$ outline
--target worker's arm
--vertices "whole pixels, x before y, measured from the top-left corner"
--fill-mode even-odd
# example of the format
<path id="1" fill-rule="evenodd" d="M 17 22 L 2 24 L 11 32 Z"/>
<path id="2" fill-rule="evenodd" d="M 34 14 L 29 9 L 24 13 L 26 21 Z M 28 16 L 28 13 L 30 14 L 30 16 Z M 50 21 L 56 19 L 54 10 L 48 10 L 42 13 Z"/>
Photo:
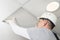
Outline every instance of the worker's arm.
<path id="1" fill-rule="evenodd" d="M 27 29 L 19 26 L 14 22 L 10 20 L 7 20 L 7 21 L 10 25 L 12 28 L 12 29 L 15 33 L 28 39 L 30 39 L 30 38 L 27 32 Z"/>

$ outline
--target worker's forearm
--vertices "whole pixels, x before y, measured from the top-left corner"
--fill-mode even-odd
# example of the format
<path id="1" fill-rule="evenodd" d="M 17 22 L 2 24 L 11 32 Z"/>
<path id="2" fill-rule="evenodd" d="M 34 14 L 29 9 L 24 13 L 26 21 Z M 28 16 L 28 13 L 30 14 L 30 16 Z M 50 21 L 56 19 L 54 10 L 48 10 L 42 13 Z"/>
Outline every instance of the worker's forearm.
<path id="1" fill-rule="evenodd" d="M 13 31 L 17 34 L 29 39 L 30 39 L 28 33 L 27 34 L 27 29 L 22 27 L 19 27 L 16 23 L 12 22 L 9 22 L 10 26 L 11 26 Z"/>

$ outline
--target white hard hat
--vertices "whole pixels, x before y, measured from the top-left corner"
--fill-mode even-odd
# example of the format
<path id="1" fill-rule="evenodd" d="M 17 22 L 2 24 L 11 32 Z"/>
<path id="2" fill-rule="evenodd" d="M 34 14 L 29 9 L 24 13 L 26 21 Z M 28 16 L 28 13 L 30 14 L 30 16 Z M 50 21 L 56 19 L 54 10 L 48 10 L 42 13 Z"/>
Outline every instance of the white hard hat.
<path id="1" fill-rule="evenodd" d="M 56 11 L 59 7 L 59 2 L 51 2 L 47 5 L 46 10 L 51 12 Z"/>
<path id="2" fill-rule="evenodd" d="M 47 12 L 43 13 L 40 17 L 37 18 L 44 18 L 49 19 L 55 26 L 56 24 L 57 19 L 56 15 L 55 15 L 52 13 Z"/>

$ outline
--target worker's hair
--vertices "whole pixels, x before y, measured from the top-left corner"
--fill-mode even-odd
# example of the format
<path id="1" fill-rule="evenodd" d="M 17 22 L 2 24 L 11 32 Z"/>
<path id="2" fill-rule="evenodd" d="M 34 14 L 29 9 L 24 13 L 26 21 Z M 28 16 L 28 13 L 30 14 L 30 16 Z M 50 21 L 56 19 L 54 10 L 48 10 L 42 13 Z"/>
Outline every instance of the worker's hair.
<path id="1" fill-rule="evenodd" d="M 55 26 L 54 23 L 50 20 L 46 18 L 39 18 L 43 20 L 48 20 L 49 22 L 49 24 L 48 24 L 51 28 L 52 30 Z"/>

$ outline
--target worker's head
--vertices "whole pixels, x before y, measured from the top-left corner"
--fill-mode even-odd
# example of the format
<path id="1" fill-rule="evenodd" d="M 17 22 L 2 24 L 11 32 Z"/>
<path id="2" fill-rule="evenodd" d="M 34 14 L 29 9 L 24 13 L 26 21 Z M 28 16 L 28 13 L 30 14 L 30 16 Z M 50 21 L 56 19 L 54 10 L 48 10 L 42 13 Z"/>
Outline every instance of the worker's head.
<path id="1" fill-rule="evenodd" d="M 41 28 L 40 27 L 50 28 L 48 29 L 53 29 L 54 28 L 56 24 L 57 18 L 53 13 L 44 13 L 44 15 L 43 13 L 41 17 L 39 17 L 39 20 L 37 26 L 37 27 Z"/>

